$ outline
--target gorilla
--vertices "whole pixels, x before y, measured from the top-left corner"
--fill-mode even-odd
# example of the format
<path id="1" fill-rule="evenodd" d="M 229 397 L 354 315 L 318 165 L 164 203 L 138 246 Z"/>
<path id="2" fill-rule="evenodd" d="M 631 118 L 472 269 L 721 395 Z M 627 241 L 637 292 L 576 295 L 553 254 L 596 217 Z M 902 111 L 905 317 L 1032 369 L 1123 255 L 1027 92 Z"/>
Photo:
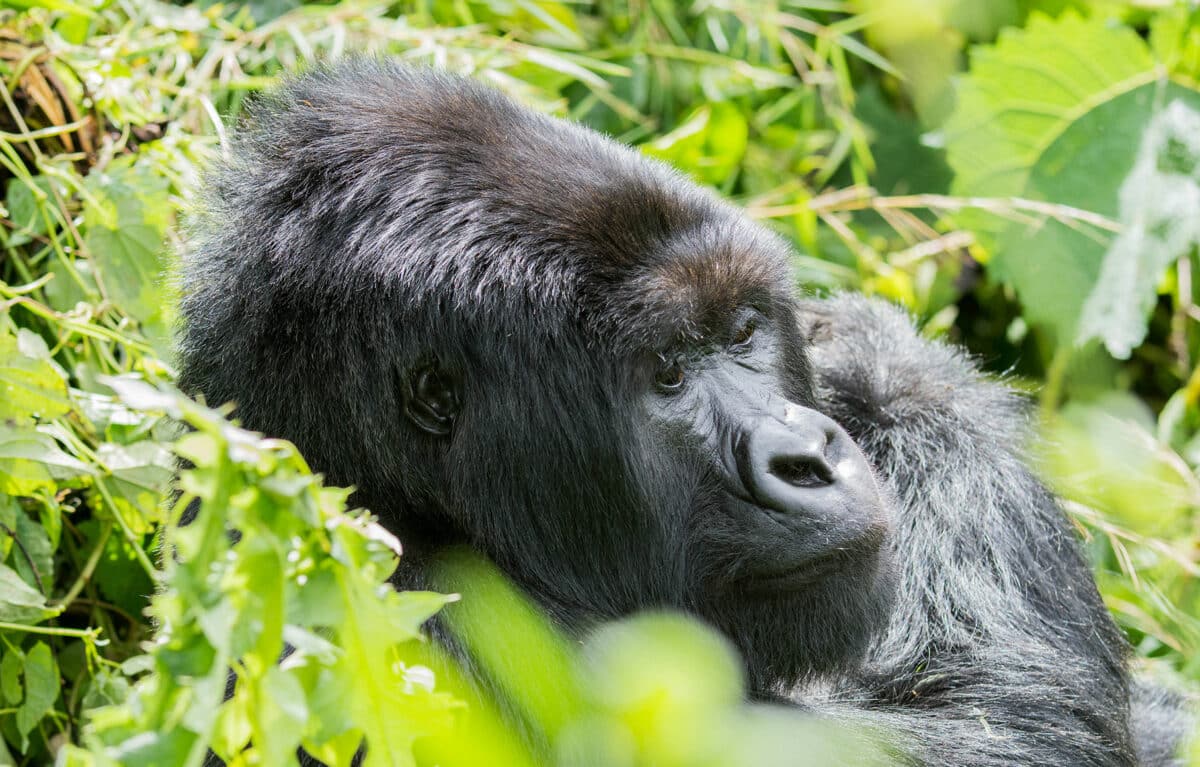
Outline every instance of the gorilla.
<path id="1" fill-rule="evenodd" d="M 645 608 L 684 610 L 720 629 L 740 650 L 754 698 L 791 703 L 823 716 L 892 728 L 908 763 L 949 767 L 1140 764 L 1139 748 L 1166 764 L 1180 726 L 1169 705 L 1133 715 L 1124 641 L 1105 609 L 1067 519 L 1021 459 L 1027 419 L 1018 396 L 982 375 L 960 351 L 920 337 L 903 313 L 860 297 L 800 300 L 781 239 L 667 167 L 585 128 L 537 114 L 466 78 L 360 58 L 294 77 L 256 102 L 227 159 L 215 172 L 182 269 L 181 383 L 211 403 L 233 402 L 244 426 L 293 441 L 329 482 L 345 486 L 406 544 L 395 587 L 424 588 L 441 553 L 466 545 L 491 560 L 571 636 Z"/>

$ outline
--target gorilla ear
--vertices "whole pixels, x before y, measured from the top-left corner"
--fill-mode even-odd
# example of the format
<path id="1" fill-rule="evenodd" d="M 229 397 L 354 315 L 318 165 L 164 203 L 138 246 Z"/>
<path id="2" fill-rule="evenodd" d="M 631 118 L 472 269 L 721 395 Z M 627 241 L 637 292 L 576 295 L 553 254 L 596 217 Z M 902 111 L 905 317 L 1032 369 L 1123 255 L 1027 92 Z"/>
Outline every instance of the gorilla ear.
<path id="1" fill-rule="evenodd" d="M 460 408 L 457 388 L 452 380 L 433 362 L 410 371 L 403 392 L 404 415 L 423 431 L 436 436 L 449 436 Z"/>

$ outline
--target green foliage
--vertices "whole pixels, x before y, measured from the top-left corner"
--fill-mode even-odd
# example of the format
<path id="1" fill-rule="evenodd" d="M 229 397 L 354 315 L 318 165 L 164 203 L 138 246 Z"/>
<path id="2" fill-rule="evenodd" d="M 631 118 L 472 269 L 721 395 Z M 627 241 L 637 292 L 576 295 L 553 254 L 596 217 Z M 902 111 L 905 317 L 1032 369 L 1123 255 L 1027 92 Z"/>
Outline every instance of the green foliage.
<path id="1" fill-rule="evenodd" d="M 1189 118 L 1200 105 L 1200 91 L 1170 81 L 1132 30 L 1069 15 L 1055 22 L 1035 17 L 1026 30 L 1004 35 L 996 47 L 979 52 L 960 94 L 960 105 L 947 127 L 948 157 L 957 173 L 954 190 L 971 195 L 1014 195 L 1101 215 L 1083 220 L 1067 213 L 1036 227 L 1010 220 L 998 234 L 992 268 L 997 277 L 1013 285 L 1026 308 L 1026 320 L 1049 327 L 1058 343 L 1070 345 L 1097 337 L 1114 355 L 1125 359 L 1144 337 L 1158 286 L 1167 267 L 1194 249 L 1189 212 L 1195 209 L 1195 159 L 1184 156 L 1187 168 L 1166 165 L 1165 156 L 1174 146 L 1187 155 Z"/>
<path id="2" fill-rule="evenodd" d="M 412 663 L 409 645 L 419 641 L 420 624 L 452 598 L 429 593 L 395 592 L 384 583 L 401 549 L 398 541 L 363 514 L 344 513 L 345 491 L 322 487 L 292 446 L 246 433 L 179 394 L 159 391 L 134 380 L 108 379 L 124 403 L 139 411 L 165 413 L 195 429 L 174 443 L 175 452 L 187 462 L 167 521 L 171 528 L 159 575 L 166 587 L 153 597 L 149 611 L 158 629 L 152 650 L 136 659 L 144 674 L 125 698 L 94 710 L 85 739 L 93 752 L 73 751 L 72 757 L 78 764 L 199 764 L 208 746 L 232 764 L 285 764 L 299 745 L 332 764 L 348 764 L 366 733 L 372 733 L 366 765 L 412 764 L 412 741 L 448 727 L 454 700 L 424 683 L 429 670 Z M 231 666 L 239 676 L 232 698 L 225 700 L 226 676 Z M 178 521 L 194 503 L 195 520 L 183 528 Z M 283 663 L 276 664 L 286 642 L 296 649 Z"/>
<path id="3" fill-rule="evenodd" d="M 245 433 L 171 389 L 172 271 L 201 173 L 251 96 L 284 69 L 367 49 L 472 74 L 547 112 L 587 122 L 715 187 L 795 243 L 802 288 L 856 288 L 901 302 L 926 322 L 926 332 L 964 343 L 989 365 L 1039 393 L 1046 430 L 1034 458 L 1079 522 L 1107 601 L 1146 664 L 1169 676 L 1200 682 L 1200 478 L 1200 316 L 1194 288 L 1200 230 L 1200 12 L 1186 4 L 1109 0 L 916 0 L 668 2 L 455 0 L 163 4 L 154 0 L 25 0 L 0 9 L 0 756 L 0 764 L 197 764 L 209 745 L 235 764 L 288 764 L 298 743 L 331 763 L 345 764 L 366 736 L 369 764 L 772 764 L 804 752 L 816 763 L 881 759 L 873 741 L 745 703 L 736 660 L 721 639 L 675 616 L 644 616 L 604 629 L 581 646 L 562 638 L 484 563 L 465 557 L 448 560 L 443 583 L 463 599 L 384 588 L 400 544 L 313 477 L 292 446 Z M 483 691 L 418 632 L 424 619 L 438 609 L 494 683 Z M 223 701 L 227 667 L 242 678 L 232 699 Z M 168 494 L 178 455 L 187 460 L 176 495 Z M 190 503 L 197 521 L 177 526 Z M 277 664 L 284 642 L 297 651 Z"/>

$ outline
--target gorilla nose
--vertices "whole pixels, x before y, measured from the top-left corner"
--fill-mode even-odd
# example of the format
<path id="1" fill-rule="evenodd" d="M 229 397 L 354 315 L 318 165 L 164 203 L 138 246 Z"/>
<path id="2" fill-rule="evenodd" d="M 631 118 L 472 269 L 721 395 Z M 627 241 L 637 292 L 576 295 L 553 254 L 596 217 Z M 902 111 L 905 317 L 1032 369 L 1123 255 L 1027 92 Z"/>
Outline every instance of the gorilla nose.
<path id="1" fill-rule="evenodd" d="M 783 417 L 766 419 L 744 437 L 736 453 L 738 472 L 745 488 L 759 505 L 784 513 L 802 513 L 813 504 L 812 491 L 848 482 L 852 485 L 863 478 L 857 475 L 868 473 L 859 453 L 843 430 L 827 417 L 810 409 L 789 405 Z"/>

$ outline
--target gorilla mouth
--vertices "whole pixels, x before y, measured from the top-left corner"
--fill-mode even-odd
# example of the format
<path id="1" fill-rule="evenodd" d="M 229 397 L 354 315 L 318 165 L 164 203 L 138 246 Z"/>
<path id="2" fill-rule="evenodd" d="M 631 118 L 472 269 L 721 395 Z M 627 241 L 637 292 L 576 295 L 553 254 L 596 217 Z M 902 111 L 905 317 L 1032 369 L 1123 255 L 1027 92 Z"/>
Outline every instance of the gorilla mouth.
<path id="1" fill-rule="evenodd" d="M 738 580 L 746 593 L 757 593 L 778 594 L 782 592 L 797 591 L 808 588 L 819 582 L 844 571 L 852 561 L 847 552 L 835 551 L 830 553 L 807 559 L 798 564 L 775 570 L 752 572 Z"/>

